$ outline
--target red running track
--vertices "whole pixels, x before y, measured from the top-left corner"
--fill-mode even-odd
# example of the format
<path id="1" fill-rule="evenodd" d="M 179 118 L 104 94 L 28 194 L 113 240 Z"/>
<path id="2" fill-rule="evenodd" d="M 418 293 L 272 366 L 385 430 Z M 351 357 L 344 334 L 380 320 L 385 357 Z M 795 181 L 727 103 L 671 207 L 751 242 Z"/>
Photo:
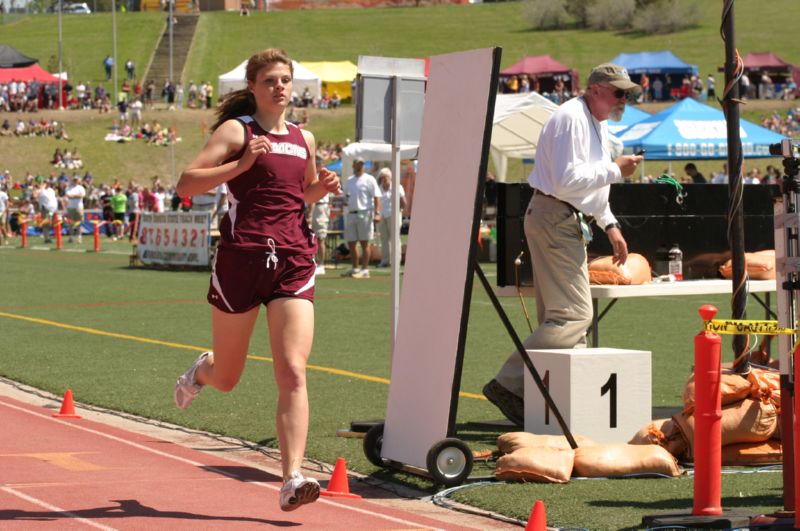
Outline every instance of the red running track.
<path id="1" fill-rule="evenodd" d="M 213 529 L 237 530 L 268 526 L 358 530 L 464 529 L 463 525 L 453 525 L 415 514 L 356 499 L 324 498 L 290 513 L 281 512 L 278 505 L 280 478 L 267 472 L 149 436 L 138 434 L 84 419 L 53 419 L 51 410 L 23 403 L 6 396 L 0 396 L 0 529 L 102 529 L 106 530 Z"/>

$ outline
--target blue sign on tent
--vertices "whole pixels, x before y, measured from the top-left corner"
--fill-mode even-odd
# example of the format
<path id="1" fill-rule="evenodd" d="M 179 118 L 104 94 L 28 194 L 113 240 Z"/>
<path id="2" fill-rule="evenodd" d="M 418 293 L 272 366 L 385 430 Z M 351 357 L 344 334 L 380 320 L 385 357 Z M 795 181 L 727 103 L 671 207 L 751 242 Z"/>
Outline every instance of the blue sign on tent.
<path id="1" fill-rule="evenodd" d="M 687 98 L 676 104 L 631 126 L 617 136 L 623 141 L 626 154 L 642 148 L 646 150 L 646 158 L 653 160 L 674 160 L 723 159 L 727 158 L 727 124 L 722 111 Z M 784 138 L 779 134 L 744 120 L 740 120 L 740 133 L 743 155 L 748 158 L 771 157 L 768 145 L 780 142 Z"/>

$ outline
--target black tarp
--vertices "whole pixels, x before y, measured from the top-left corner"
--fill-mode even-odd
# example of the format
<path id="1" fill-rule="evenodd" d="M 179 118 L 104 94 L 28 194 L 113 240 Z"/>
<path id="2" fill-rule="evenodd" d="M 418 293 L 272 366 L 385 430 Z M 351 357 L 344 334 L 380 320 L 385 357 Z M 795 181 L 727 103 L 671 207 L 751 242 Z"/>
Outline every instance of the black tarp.
<path id="1" fill-rule="evenodd" d="M 0 47 L 0 68 L 13 68 L 24 67 L 36 64 L 39 60 L 24 55 L 14 48 L 8 45 L 2 44 Z"/>

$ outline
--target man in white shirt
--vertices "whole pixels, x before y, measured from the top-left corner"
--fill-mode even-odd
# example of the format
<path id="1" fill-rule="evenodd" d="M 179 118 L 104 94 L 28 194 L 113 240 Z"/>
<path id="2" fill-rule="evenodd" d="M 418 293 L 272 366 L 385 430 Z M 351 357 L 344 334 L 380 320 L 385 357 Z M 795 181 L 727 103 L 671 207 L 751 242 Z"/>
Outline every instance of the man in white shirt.
<path id="1" fill-rule="evenodd" d="M 76 233 L 79 244 L 82 239 L 82 225 L 84 214 L 84 200 L 86 192 L 80 181 L 80 176 L 74 175 L 70 186 L 66 189 L 65 194 L 67 201 L 67 216 L 70 225 L 69 234 L 69 243 L 73 242 L 73 234 Z"/>
<path id="2" fill-rule="evenodd" d="M 38 196 L 38 201 L 41 218 L 42 233 L 45 243 L 51 242 L 50 231 L 52 226 L 53 216 L 58 208 L 58 201 L 55 190 L 51 186 L 46 180 L 40 190 Z"/>
<path id="3" fill-rule="evenodd" d="M 620 121 L 629 95 L 642 89 L 630 80 L 627 70 L 617 65 L 602 64 L 592 69 L 584 96 L 570 100 L 559 107 L 544 125 L 537 148 L 534 169 L 528 179 L 534 193 L 525 215 L 524 226 L 532 263 L 539 326 L 523 343 L 526 349 L 571 348 L 585 345 L 585 333 L 592 320 L 593 310 L 588 275 L 586 247 L 592 237 L 588 219 L 594 218 L 596 225 L 605 231 L 613 250 L 613 263 L 624 264 L 629 253 L 619 225 L 609 207 L 610 184 L 620 182 L 634 172 L 642 157 L 637 155 L 622 155 L 612 160 L 607 148 L 607 118 Z M 523 425 L 523 374 L 526 369 L 520 354 L 515 352 L 508 359 L 497 375 L 483 389 L 483 394 L 515 424 Z"/>
<path id="4" fill-rule="evenodd" d="M 382 168 L 378 175 L 378 181 L 381 192 L 381 197 L 380 220 L 378 224 L 378 229 L 380 234 L 382 259 L 377 267 L 388 267 L 391 263 L 390 257 L 392 230 L 391 232 L 392 218 L 392 171 L 388 168 Z M 402 213 L 405 208 L 405 193 L 402 185 L 398 183 L 398 187 L 400 211 Z"/>
<path id="5" fill-rule="evenodd" d="M 3 244 L 9 244 L 8 217 L 8 204 L 9 198 L 7 193 L 5 190 L 5 183 L 0 186 L 0 238 Z"/>
<path id="6" fill-rule="evenodd" d="M 342 275 L 355 278 L 369 278 L 369 267 L 370 255 L 369 244 L 373 237 L 374 231 L 374 223 L 380 221 L 381 192 L 374 177 L 364 171 L 365 160 L 359 157 L 353 163 L 354 174 L 349 177 L 345 184 L 344 191 L 347 202 L 345 208 L 345 226 L 344 237 L 349 247 L 352 267 Z M 361 246 L 361 254 L 360 261 L 357 243 Z"/>

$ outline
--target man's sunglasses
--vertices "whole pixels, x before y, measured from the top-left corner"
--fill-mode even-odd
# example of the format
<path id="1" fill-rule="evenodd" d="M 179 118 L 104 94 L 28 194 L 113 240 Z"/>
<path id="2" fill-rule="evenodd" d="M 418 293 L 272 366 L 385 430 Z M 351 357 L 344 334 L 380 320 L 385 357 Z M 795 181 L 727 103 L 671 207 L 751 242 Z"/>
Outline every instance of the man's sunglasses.
<path id="1" fill-rule="evenodd" d="M 630 92 L 622 89 L 615 89 L 612 93 L 613 96 L 617 99 L 628 99 Z"/>

